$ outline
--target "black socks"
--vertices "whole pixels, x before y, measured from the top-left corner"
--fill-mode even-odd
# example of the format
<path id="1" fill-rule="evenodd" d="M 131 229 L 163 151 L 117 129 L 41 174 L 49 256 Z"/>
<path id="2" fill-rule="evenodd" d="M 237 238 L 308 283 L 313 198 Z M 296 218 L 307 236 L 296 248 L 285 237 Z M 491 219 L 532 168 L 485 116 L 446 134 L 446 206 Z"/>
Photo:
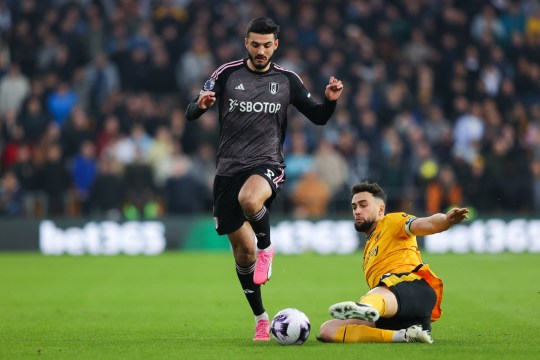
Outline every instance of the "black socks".
<path id="1" fill-rule="evenodd" d="M 246 297 L 252 310 L 254 315 L 259 315 L 265 312 L 262 302 L 261 292 L 260 289 L 260 285 L 256 285 L 253 280 L 253 277 L 256 263 L 249 266 L 244 268 L 237 264 L 236 265 L 236 270 L 238 278 L 241 284 Z"/>
<path id="2" fill-rule="evenodd" d="M 249 222 L 257 238 L 257 245 L 258 249 L 265 249 L 269 247 L 271 243 L 270 240 L 270 226 L 269 213 L 266 207 L 264 205 L 261 210 L 252 216 L 246 216 L 246 218 Z"/>

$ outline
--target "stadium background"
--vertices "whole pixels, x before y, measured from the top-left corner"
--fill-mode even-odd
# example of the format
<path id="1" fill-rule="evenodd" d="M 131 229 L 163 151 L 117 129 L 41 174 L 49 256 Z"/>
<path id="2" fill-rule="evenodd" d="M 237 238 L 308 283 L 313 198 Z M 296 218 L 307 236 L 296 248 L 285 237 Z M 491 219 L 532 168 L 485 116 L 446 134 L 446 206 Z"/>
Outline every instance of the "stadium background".
<path id="1" fill-rule="evenodd" d="M 335 114 L 325 127 L 316 127 L 291 108 L 288 134 L 285 144 L 288 182 L 273 209 L 274 219 L 304 219 L 347 218 L 350 184 L 367 179 L 381 183 L 389 194 L 388 210 L 403 210 L 419 215 L 443 211 L 450 205 L 470 206 L 478 218 L 533 219 L 540 210 L 540 3 L 536 0 L 451 0 L 393 1 L 377 0 L 287 1 L 117 0 L 1 0 L 0 5 L 0 149 L 1 153 L 0 220 L 4 227 L 37 230 L 44 218 L 84 227 L 88 219 L 181 221 L 202 217 L 211 221 L 211 190 L 219 128 L 215 109 L 187 124 L 183 111 L 212 71 L 222 63 L 245 56 L 243 41 L 246 23 L 255 16 L 271 16 L 282 27 L 275 62 L 298 73 L 315 96 L 320 97 L 331 74 L 343 80 L 346 87 Z"/>
<path id="2" fill-rule="evenodd" d="M 22 359 L 48 356 L 57 359 L 311 359 L 404 358 L 469 359 L 536 359 L 540 350 L 537 270 L 540 249 L 539 190 L 540 17 L 538 0 L 352 0 L 302 1 L 76 0 L 0 0 L 0 349 L 1 359 Z M 310 252 L 300 256 L 276 256 L 272 282 L 263 289 L 268 313 L 295 306 L 309 315 L 313 328 L 309 341 L 299 348 L 252 342 L 252 316 L 241 294 L 229 252 L 169 251 L 159 256 L 41 256 L 45 254 L 155 254 L 167 249 L 227 249 L 227 240 L 216 237 L 210 213 L 209 186 L 213 175 L 217 128 L 215 111 L 193 123 L 184 122 L 185 103 L 194 98 L 206 77 L 220 63 L 246 55 L 242 45 L 247 20 L 259 15 L 271 15 L 283 27 L 275 61 L 298 72 L 316 97 L 321 96 L 328 76 L 335 73 L 347 86 L 332 121 L 325 127 L 314 127 L 291 109 L 289 135 L 286 143 L 289 181 L 272 213 L 274 245 L 283 253 Z M 360 253 L 348 254 L 360 244 L 353 241 L 347 191 L 349 184 L 367 178 L 382 182 L 390 193 L 392 211 L 399 207 L 419 215 L 444 210 L 451 202 L 476 208 L 476 220 L 454 227 L 439 238 L 419 240 L 428 247 L 422 256 L 445 281 L 444 317 L 434 328 L 435 346 L 363 344 L 334 346 L 315 341 L 318 326 L 328 319 L 326 305 L 365 293 Z M 84 142 L 85 156 L 78 156 Z"/>

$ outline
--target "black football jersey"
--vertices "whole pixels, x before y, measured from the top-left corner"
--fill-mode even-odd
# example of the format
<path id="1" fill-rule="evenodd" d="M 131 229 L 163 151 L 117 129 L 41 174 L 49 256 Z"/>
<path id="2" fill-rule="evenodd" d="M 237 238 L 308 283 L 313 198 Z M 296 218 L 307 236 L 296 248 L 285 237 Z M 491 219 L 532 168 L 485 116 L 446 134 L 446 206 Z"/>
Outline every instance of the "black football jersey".
<path id="1" fill-rule="evenodd" d="M 287 124 L 287 108 L 292 104 L 302 113 L 315 124 L 324 125 L 335 110 L 336 102 L 326 100 L 321 104 L 316 102 L 304 86 L 302 81 L 298 75 L 273 63 L 267 72 L 258 72 L 250 70 L 246 58 L 221 65 L 204 84 L 203 90 L 216 92 L 220 126 L 220 138 L 217 159 L 217 175 L 230 176 L 247 169 L 262 165 L 284 166 L 283 146 Z M 185 116 L 189 120 L 195 120 L 205 111 L 199 110 L 196 100 L 188 105 Z"/>

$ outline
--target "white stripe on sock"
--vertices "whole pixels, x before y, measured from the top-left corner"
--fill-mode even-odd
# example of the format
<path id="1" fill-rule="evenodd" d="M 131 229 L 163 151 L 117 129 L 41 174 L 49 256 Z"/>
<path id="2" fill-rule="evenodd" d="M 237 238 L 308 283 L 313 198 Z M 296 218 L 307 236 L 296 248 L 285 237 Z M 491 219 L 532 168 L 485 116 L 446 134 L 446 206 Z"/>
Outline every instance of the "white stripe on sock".
<path id="1" fill-rule="evenodd" d="M 241 267 L 240 265 L 236 264 L 236 270 L 239 274 L 244 275 L 246 275 L 254 272 L 255 266 L 256 266 L 256 262 L 253 263 L 253 264 L 248 267 Z"/>

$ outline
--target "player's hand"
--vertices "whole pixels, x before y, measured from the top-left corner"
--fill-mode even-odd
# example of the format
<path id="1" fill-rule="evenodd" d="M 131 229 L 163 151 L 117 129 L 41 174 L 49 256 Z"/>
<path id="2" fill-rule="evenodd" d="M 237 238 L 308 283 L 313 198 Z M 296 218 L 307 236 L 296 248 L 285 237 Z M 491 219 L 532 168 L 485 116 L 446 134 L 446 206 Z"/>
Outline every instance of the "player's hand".
<path id="1" fill-rule="evenodd" d="M 199 109 L 203 110 L 207 109 L 212 106 L 215 102 L 216 101 L 215 92 L 209 91 L 201 91 L 198 98 L 197 103 Z"/>
<path id="2" fill-rule="evenodd" d="M 343 85 L 342 81 L 337 79 L 333 76 L 329 79 L 329 83 L 326 87 L 325 92 L 325 96 L 328 100 L 333 101 L 337 100 L 340 96 L 343 90 Z"/>
<path id="3" fill-rule="evenodd" d="M 467 208 L 453 208 L 446 214 L 447 220 L 451 225 L 457 224 L 462 222 L 463 220 L 468 219 L 468 215 L 469 211 Z"/>

